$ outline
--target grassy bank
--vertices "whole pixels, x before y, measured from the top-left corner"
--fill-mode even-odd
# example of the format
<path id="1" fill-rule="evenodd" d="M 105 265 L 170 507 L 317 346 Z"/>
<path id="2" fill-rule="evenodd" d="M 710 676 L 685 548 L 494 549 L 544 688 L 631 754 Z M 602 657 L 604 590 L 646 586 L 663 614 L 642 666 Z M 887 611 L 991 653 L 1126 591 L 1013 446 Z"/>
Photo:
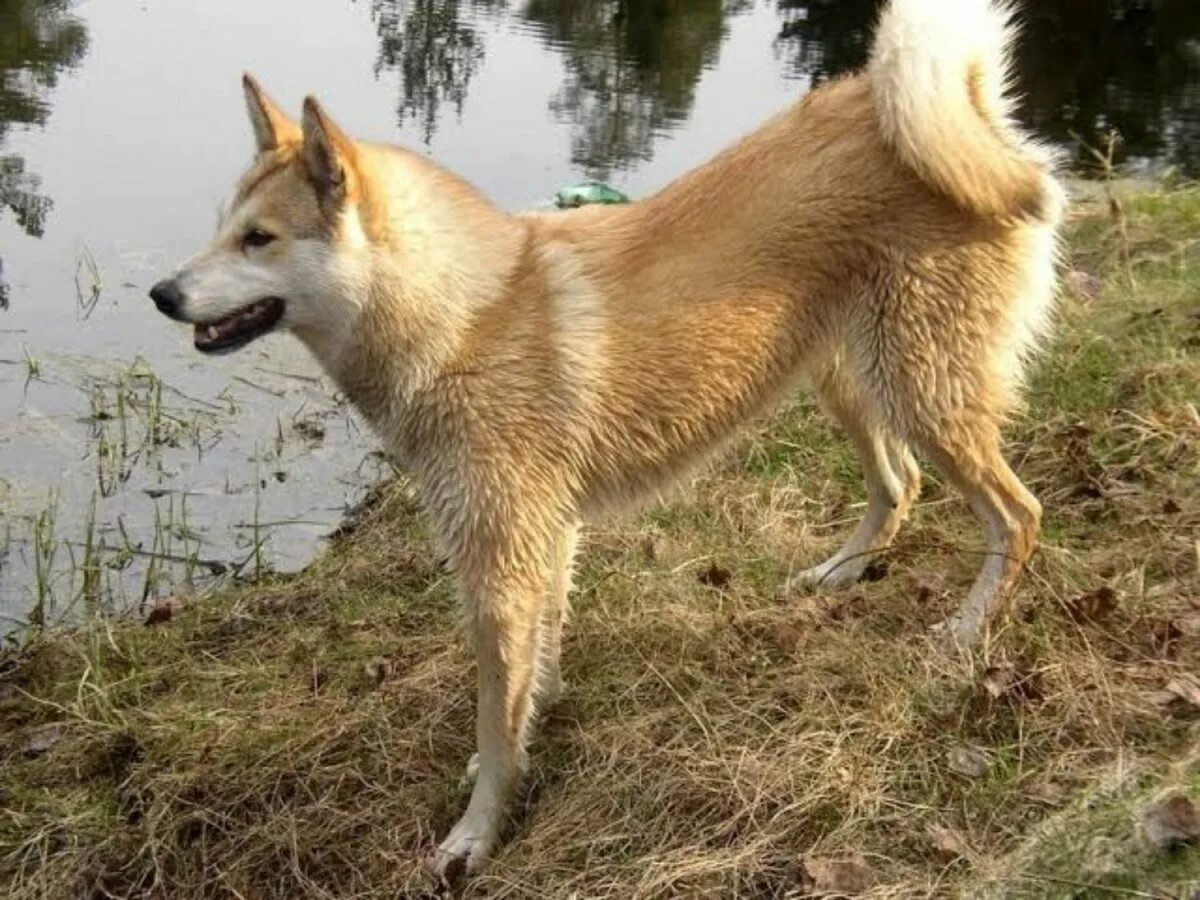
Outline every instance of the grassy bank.
<path id="1" fill-rule="evenodd" d="M 1171 792 L 1200 796 L 1200 642 L 1200 189 L 1133 197 L 1120 217 L 1098 203 L 1072 222 L 1059 334 L 1034 371 L 1029 412 L 1010 429 L 1009 458 L 1047 507 L 1045 542 L 1018 594 L 1018 614 L 970 659 L 936 653 L 926 629 L 954 609 L 977 567 L 982 542 L 962 503 L 931 476 L 901 543 L 874 568 L 881 578 L 842 595 L 778 596 L 788 571 L 833 549 L 861 510 L 862 483 L 846 444 L 802 401 L 747 438 L 685 497 L 588 537 L 564 660 L 565 698 L 543 722 L 506 847 L 468 895 L 504 897 L 799 897 L 826 890 L 875 896 L 1186 897 L 1200 886 L 1200 850 L 1160 851 L 1145 836 L 1141 811 Z M 467 795 L 460 776 L 471 749 L 473 671 L 457 626 L 455 601 L 403 490 L 396 487 L 303 576 L 226 593 L 155 617 L 156 624 L 98 624 L 83 632 L 47 634 L 0 665 L 0 891 L 8 897 L 421 897 L 420 856 L 460 812 Z"/>

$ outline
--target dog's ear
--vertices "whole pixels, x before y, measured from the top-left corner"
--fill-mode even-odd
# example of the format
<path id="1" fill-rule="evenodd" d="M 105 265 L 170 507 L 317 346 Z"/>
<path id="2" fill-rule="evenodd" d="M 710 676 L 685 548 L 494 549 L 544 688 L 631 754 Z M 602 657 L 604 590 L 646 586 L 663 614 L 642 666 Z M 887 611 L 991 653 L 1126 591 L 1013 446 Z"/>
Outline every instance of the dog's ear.
<path id="1" fill-rule="evenodd" d="M 304 103 L 302 121 L 303 142 L 301 155 L 309 177 L 316 188 L 324 206 L 335 208 L 354 196 L 356 175 L 354 166 L 356 151 L 353 141 L 328 117 L 314 97 L 309 96 Z"/>
<path id="2" fill-rule="evenodd" d="M 255 137 L 257 149 L 260 154 L 272 151 L 287 143 L 298 142 L 301 136 L 300 128 L 286 114 L 281 111 L 249 73 L 244 73 L 243 78 L 243 85 L 249 116 Z"/>

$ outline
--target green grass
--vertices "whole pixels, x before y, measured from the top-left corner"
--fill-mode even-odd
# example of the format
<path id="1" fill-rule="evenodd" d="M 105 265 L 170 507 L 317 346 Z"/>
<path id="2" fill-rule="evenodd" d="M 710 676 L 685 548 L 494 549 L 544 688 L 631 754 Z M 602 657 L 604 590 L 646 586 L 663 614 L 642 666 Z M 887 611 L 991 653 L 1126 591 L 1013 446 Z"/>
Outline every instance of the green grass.
<path id="1" fill-rule="evenodd" d="M 1200 189 L 1131 197 L 1124 231 L 1102 210 L 1085 210 L 1072 221 L 1067 268 L 1095 279 L 1063 293 L 1057 335 L 1031 373 L 1028 411 L 1009 429 L 1009 457 L 1047 507 L 1045 541 L 1017 595 L 1017 613 L 970 658 L 936 652 L 926 630 L 955 607 L 979 563 L 980 535 L 961 502 L 931 478 L 881 580 L 839 595 L 781 596 L 789 572 L 834 549 L 860 513 L 863 490 L 849 448 L 805 400 L 758 428 L 690 491 L 639 518 L 592 532 L 584 548 L 564 660 L 567 694 L 541 725 L 506 845 L 469 897 L 802 897 L 821 887 L 827 860 L 849 861 L 873 897 L 1188 897 L 1200 887 L 1199 851 L 1160 852 L 1140 834 L 1140 810 L 1168 789 L 1200 797 L 1200 710 L 1161 701 L 1169 682 L 1200 668 Z M 133 897 L 420 897 L 427 886 L 418 860 L 466 802 L 460 776 L 472 748 L 472 671 L 450 582 L 434 560 L 411 501 L 397 483 L 349 534 L 304 574 L 186 604 L 162 624 L 114 623 L 47 633 L 0 663 L 0 891 L 15 898 Z M 951 762 L 970 749 L 983 767 L 965 775 Z"/>

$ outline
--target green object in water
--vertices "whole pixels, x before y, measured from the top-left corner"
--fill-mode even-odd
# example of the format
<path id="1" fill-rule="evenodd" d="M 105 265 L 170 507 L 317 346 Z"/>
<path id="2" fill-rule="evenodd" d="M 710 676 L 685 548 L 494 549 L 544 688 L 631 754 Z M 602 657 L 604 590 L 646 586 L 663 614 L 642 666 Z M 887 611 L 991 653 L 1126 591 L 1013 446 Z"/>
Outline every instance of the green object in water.
<path id="1" fill-rule="evenodd" d="M 586 182 L 562 188 L 556 193 L 556 205 L 561 208 L 572 208 L 590 204 L 620 204 L 630 202 L 630 198 L 624 194 L 608 185 L 597 182 Z"/>

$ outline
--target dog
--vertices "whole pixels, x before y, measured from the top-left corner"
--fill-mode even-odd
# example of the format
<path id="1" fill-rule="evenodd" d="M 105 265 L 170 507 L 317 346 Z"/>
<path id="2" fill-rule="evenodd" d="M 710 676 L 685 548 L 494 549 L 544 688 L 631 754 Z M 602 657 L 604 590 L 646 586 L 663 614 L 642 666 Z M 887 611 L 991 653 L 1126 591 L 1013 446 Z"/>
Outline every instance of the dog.
<path id="1" fill-rule="evenodd" d="M 944 632 L 964 647 L 978 640 L 1007 598 L 1038 537 L 1041 507 L 1001 457 L 1000 428 L 1019 400 L 1022 364 L 1046 331 L 1055 292 L 1057 240 L 1065 202 L 1052 155 L 1013 124 L 1006 90 L 1012 25 L 1009 10 L 993 0 L 893 0 L 881 15 L 866 70 L 819 87 L 744 139 L 647 199 L 627 205 L 513 215 L 500 211 L 465 181 L 408 150 L 352 140 L 310 96 L 298 124 L 281 111 L 248 74 L 243 83 L 258 155 L 238 183 L 211 244 L 149 293 L 161 313 L 194 326 L 194 347 L 207 354 L 229 352 L 279 328 L 294 332 L 374 427 L 410 475 L 457 580 L 478 659 L 477 766 L 467 810 L 426 863 L 439 879 L 477 871 L 496 847 L 506 809 L 522 771 L 533 712 L 558 696 L 560 645 L 579 527 L 678 483 L 757 417 L 807 383 L 852 442 L 864 471 L 869 500 L 863 520 L 836 555 L 794 578 L 794 584 L 849 585 L 892 540 L 919 491 L 918 452 L 963 493 L 982 526 L 988 550 L 976 581 Z"/>

